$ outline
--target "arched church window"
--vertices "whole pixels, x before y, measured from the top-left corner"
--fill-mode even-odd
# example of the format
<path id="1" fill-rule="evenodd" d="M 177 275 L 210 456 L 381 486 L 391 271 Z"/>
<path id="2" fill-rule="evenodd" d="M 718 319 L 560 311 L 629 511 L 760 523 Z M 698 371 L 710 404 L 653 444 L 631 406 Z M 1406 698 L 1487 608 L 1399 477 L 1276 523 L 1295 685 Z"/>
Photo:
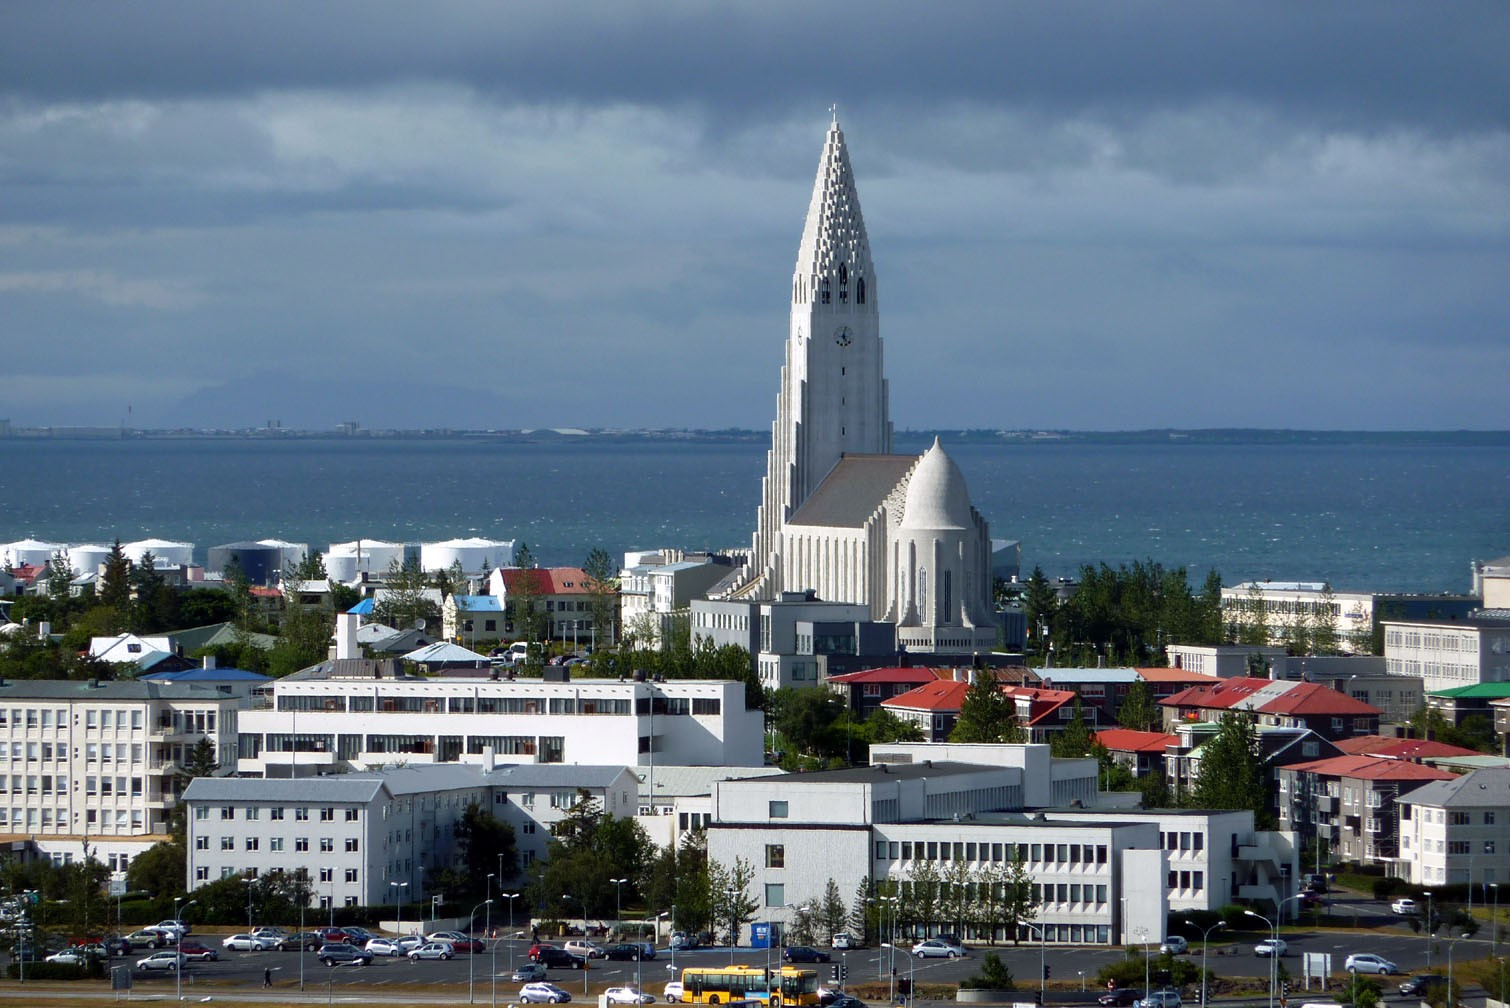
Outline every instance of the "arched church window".
<path id="1" fill-rule="evenodd" d="M 830 281 L 826 276 L 822 281 L 821 286 L 821 304 L 831 304 Z"/>
<path id="2" fill-rule="evenodd" d="M 866 285 L 864 277 L 857 278 L 856 299 L 856 304 L 866 304 Z"/>

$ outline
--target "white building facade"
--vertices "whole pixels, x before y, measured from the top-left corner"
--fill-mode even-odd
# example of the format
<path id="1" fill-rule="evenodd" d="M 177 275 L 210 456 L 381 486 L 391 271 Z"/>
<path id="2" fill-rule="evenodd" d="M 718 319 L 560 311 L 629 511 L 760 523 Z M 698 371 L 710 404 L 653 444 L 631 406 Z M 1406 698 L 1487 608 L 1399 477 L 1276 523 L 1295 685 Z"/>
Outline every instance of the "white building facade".
<path id="1" fill-rule="evenodd" d="M 1419 676 L 1427 693 L 1469 685 L 1510 681 L 1510 612 L 1501 611 L 1459 622 L 1383 622 L 1386 670 L 1390 675 Z"/>
<path id="2" fill-rule="evenodd" d="M 1399 875 L 1416 885 L 1427 886 L 1480 883 L 1497 885 L 1510 878 L 1510 768 L 1486 768 L 1473 771 L 1455 779 L 1428 783 L 1397 800 L 1400 811 Z"/>

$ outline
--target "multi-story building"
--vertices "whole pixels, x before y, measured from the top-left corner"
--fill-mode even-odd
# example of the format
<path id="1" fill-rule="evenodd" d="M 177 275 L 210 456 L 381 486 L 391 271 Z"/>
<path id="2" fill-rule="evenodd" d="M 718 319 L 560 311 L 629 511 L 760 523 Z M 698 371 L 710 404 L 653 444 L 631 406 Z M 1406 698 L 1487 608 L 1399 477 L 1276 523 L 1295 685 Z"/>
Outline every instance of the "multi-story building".
<path id="1" fill-rule="evenodd" d="M 511 595 L 517 597 L 523 584 L 529 586 L 525 590 L 533 594 L 536 607 L 546 614 L 547 637 L 575 646 L 594 645 L 601 639 L 612 639 L 612 628 L 598 629 L 593 622 L 591 593 L 587 575 L 582 569 L 573 567 L 553 568 L 501 568 L 493 570 L 489 578 L 489 593 L 499 599 L 504 615 L 504 633 L 513 638 L 521 632 L 515 625 L 509 608 Z"/>
<path id="2" fill-rule="evenodd" d="M 1377 732 L 1381 713 L 1378 708 L 1320 684 L 1251 678 L 1219 680 L 1216 684 L 1189 687 L 1160 702 L 1167 731 L 1179 724 L 1194 721 L 1217 721 L 1228 712 L 1242 711 L 1252 714 L 1257 726 L 1306 728 L 1325 738 L 1336 739 Z"/>
<path id="3" fill-rule="evenodd" d="M 501 599 L 491 595 L 469 595 L 456 593 L 446 597 L 442 605 L 442 619 L 443 635 L 447 640 L 470 644 L 474 641 L 493 641 L 502 639 L 505 627 L 505 610 Z"/>
<path id="4" fill-rule="evenodd" d="M 1482 610 L 1470 617 L 1455 622 L 1417 622 L 1387 621 L 1383 622 L 1386 671 L 1396 675 L 1420 677 L 1427 693 L 1483 683 L 1510 682 L 1510 610 Z"/>
<path id="5" fill-rule="evenodd" d="M 1460 726 L 1467 717 L 1479 716 L 1492 721 L 1494 714 L 1493 705 L 1496 701 L 1510 699 L 1510 682 L 1486 682 L 1434 691 L 1425 696 L 1425 705 L 1440 714 L 1449 725 Z"/>
<path id="6" fill-rule="evenodd" d="M 257 776 L 307 776 L 405 763 L 482 762 L 489 754 L 500 763 L 763 765 L 763 713 L 746 707 L 744 682 L 705 680 L 642 682 L 590 679 L 562 680 L 418 677 L 395 674 L 382 663 L 335 659 L 278 680 L 270 704 L 243 712 L 238 740 L 239 772 Z"/>
<path id="7" fill-rule="evenodd" d="M 641 646 L 659 646 L 670 637 L 675 619 L 690 619 L 689 608 L 694 600 L 706 594 L 708 590 L 733 572 L 729 558 L 707 554 L 688 554 L 668 549 L 626 553 L 624 568 L 619 573 L 622 622 L 626 633 L 633 633 Z"/>
<path id="8" fill-rule="evenodd" d="M 83 857 L 86 844 L 98 859 L 120 873 L 134 856 L 167 836 L 169 816 L 179 796 L 178 774 L 198 742 L 208 739 L 224 769 L 229 769 L 238 731 L 238 699 L 212 688 L 132 682 L 37 680 L 0 680 L 0 837 L 32 843 L 40 854 L 64 862 Z"/>
<path id="9" fill-rule="evenodd" d="M 623 765 L 579 765 L 517 764 L 497 767 L 483 776 L 490 790 L 490 808 L 496 819 L 513 826 L 521 870 L 527 871 L 530 864 L 545 859 L 552 827 L 561 820 L 574 805 L 583 800 L 593 801 L 604 813 L 619 818 L 633 818 L 639 811 L 641 780 L 635 772 Z"/>
<path id="10" fill-rule="evenodd" d="M 815 598 L 811 592 L 786 592 L 764 601 L 698 599 L 690 605 L 691 632 L 694 648 L 705 640 L 714 646 L 737 645 L 748 649 L 762 685 L 768 688 L 818 686 L 828 666 L 824 658 L 837 654 L 882 655 L 885 662 L 895 663 L 896 653 L 895 625 L 871 622 L 868 607 L 861 604 L 826 602 Z"/>
<path id="11" fill-rule="evenodd" d="M 1478 769 L 1459 777 L 1428 783 L 1400 799 L 1400 850 L 1396 874 L 1416 885 L 1431 886 L 1472 883 L 1497 884 L 1510 878 L 1510 768 Z"/>
<path id="12" fill-rule="evenodd" d="M 1295 632 L 1311 633 L 1319 625 L 1331 626 L 1337 647 L 1346 651 L 1368 651 L 1367 643 L 1372 637 L 1374 595 L 1366 592 L 1335 592 L 1324 582 L 1288 582 L 1267 580 L 1242 583 L 1221 589 L 1221 610 L 1231 635 L 1240 638 L 1244 628 L 1262 625 L 1268 634 L 1268 644 L 1282 647 Z"/>
<path id="13" fill-rule="evenodd" d="M 1286 648 L 1274 646 L 1170 644 L 1166 648 L 1166 654 L 1171 667 L 1221 678 L 1237 678 L 1261 673 L 1275 663 L 1284 659 L 1287 654 Z"/>
<path id="14" fill-rule="evenodd" d="M 1307 838 L 1320 836 L 1332 858 L 1368 865 L 1393 865 L 1399 854 L 1399 802 L 1401 797 L 1433 781 L 1453 780 L 1457 775 L 1403 760 L 1360 755 L 1344 755 L 1278 767 L 1279 826 Z"/>

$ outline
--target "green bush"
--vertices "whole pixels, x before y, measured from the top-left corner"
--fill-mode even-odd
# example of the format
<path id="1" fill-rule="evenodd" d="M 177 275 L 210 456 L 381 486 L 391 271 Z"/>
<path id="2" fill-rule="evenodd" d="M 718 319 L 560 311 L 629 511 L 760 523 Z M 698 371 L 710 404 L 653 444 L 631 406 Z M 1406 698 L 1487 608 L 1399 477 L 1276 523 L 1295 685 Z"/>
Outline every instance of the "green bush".
<path id="1" fill-rule="evenodd" d="M 960 982 L 959 989 L 1015 990 L 1015 978 L 995 952 L 989 952 L 984 955 L 980 972 L 971 976 Z"/>
<path id="2" fill-rule="evenodd" d="M 1411 891 L 1414 887 L 1406 880 L 1397 878 L 1386 877 L 1373 879 L 1370 885 L 1371 890 L 1375 899 L 1389 899 L 1401 893 Z"/>
<path id="3" fill-rule="evenodd" d="M 105 977 L 105 964 L 97 959 L 89 959 L 82 965 L 42 962 L 30 962 L 26 964 L 25 974 L 27 979 L 76 981 L 81 980 L 97 980 Z M 18 979 L 20 975 L 19 963 L 12 962 L 7 967 L 7 975 L 13 979 Z"/>

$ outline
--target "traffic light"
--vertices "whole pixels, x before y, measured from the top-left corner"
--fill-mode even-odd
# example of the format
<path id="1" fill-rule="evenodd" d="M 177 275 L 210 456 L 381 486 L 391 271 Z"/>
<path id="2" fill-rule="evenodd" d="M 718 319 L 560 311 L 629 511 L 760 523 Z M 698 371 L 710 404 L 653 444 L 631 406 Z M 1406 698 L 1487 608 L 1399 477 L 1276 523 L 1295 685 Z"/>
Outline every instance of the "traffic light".
<path id="1" fill-rule="evenodd" d="M 912 980 L 905 978 L 898 979 L 898 991 L 904 999 L 910 999 L 912 991 Z"/>
<path id="2" fill-rule="evenodd" d="M 841 981 L 847 980 L 847 963 L 841 963 L 838 967 L 838 979 Z"/>
<path id="3" fill-rule="evenodd" d="M 831 981 L 835 983 L 840 982 L 842 977 L 840 964 L 835 964 L 831 966 Z"/>
<path id="4" fill-rule="evenodd" d="M 1048 980 L 1051 976 L 1051 968 L 1046 962 L 1043 966 L 1042 971 L 1043 979 Z"/>

